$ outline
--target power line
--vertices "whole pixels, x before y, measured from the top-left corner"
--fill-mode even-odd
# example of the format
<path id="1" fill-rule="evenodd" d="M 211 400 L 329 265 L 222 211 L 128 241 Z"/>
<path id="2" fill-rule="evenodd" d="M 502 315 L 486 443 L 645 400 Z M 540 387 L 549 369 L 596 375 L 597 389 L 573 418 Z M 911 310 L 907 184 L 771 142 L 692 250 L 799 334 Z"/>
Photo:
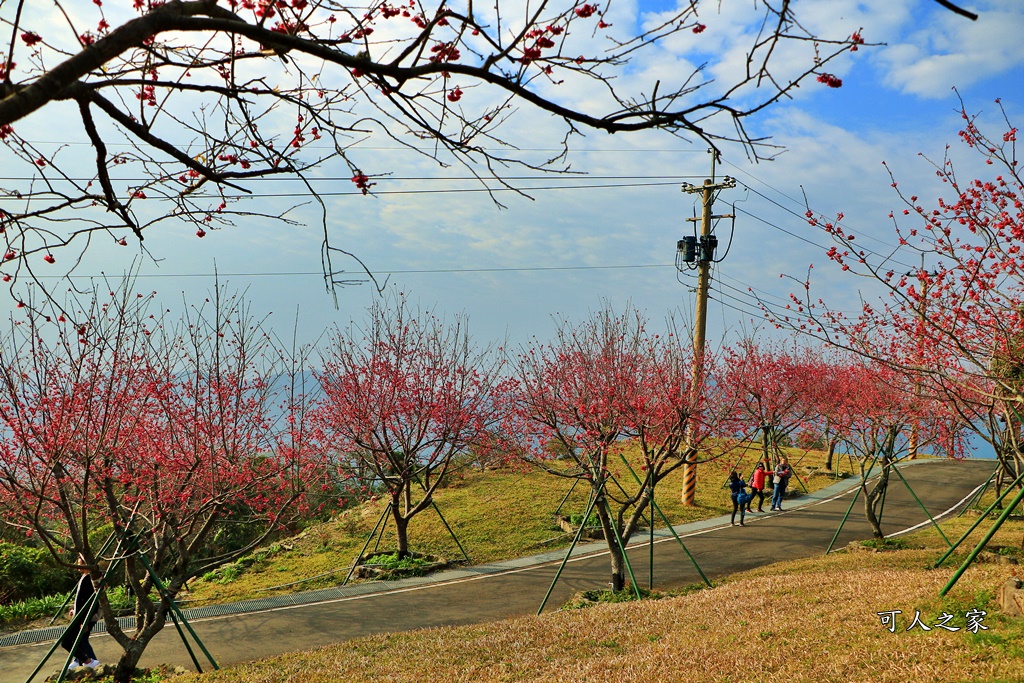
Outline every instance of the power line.
<path id="1" fill-rule="evenodd" d="M 500 176 L 501 181 L 556 180 L 670 180 L 674 181 L 699 178 L 699 175 L 598 175 L 572 172 L 564 173 L 553 171 L 542 175 Z M 314 183 L 327 182 L 351 182 L 350 176 L 328 176 L 306 177 L 254 176 L 250 178 L 235 179 L 239 182 L 259 181 L 264 182 Z M 397 176 L 384 174 L 377 176 L 367 176 L 371 180 L 376 182 L 391 181 L 437 181 L 441 182 L 495 180 L 491 178 L 483 178 L 476 176 Z M 91 177 L 61 177 L 51 178 L 51 182 L 88 182 L 96 180 Z M 153 181 L 153 178 L 112 177 L 111 182 L 120 182 L 143 183 Z M 41 177 L 0 177 L 0 181 L 38 181 Z M 178 176 L 165 176 L 163 180 L 174 181 Z"/>
<path id="2" fill-rule="evenodd" d="M 489 193 L 510 192 L 521 194 L 532 192 L 562 190 L 611 189 L 656 187 L 679 184 L 677 180 L 668 182 L 640 183 L 598 184 L 569 186 L 545 186 L 520 188 L 496 187 L 402 190 L 385 190 L 373 191 L 371 195 L 378 196 L 477 193 Z M 234 194 L 215 195 L 203 194 L 189 195 L 194 199 L 207 199 L 212 200 L 224 198 L 233 200 L 265 198 L 308 198 L 312 196 L 308 191 L 292 193 L 255 193 L 242 195 Z M 363 196 L 362 190 L 354 189 L 349 191 L 339 192 L 317 192 L 316 196 L 325 197 Z M 26 201 L 27 197 L 0 197 L 0 201 Z"/>
<path id="3" fill-rule="evenodd" d="M 485 273 L 506 272 L 580 271 L 596 270 L 673 268 L 674 264 L 624 264 L 622 265 L 590 266 L 547 266 L 488 268 L 467 268 L 388 270 L 370 269 L 376 275 L 433 274 Z M 280 271 L 278 272 L 258 272 L 216 273 L 220 277 L 301 277 L 312 276 L 325 277 L 323 271 Z M 136 274 L 136 278 L 205 278 L 215 276 L 211 273 L 156 273 Z M 67 276 L 55 276 L 39 275 L 37 279 L 62 279 Z M 98 275 L 81 275 L 73 276 L 83 278 L 102 277 L 103 273 Z"/>
<path id="4" fill-rule="evenodd" d="M 790 208 L 785 206 L 762 193 L 745 184 L 745 188 L 779 208 L 796 217 L 803 222 L 808 221 L 806 214 L 800 214 Z M 883 259 L 883 262 L 891 262 L 907 268 L 913 268 L 913 266 L 897 261 L 890 255 L 885 255 L 864 246 L 863 251 Z M 784 229 L 758 217 L 753 216 L 772 227 L 820 248 L 825 248 L 820 245 L 806 238 Z M 870 240 L 888 248 L 895 252 L 898 248 L 892 244 L 879 239 L 868 234 L 862 234 L 863 238 Z M 753 215 L 748 213 L 744 211 L 746 215 Z"/>

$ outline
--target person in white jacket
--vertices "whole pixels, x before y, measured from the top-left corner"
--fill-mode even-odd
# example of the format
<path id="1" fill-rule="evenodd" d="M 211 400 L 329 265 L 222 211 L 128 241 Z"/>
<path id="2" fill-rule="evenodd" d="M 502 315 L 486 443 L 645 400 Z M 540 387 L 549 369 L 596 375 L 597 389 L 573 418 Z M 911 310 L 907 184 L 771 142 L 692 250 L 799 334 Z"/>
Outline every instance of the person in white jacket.
<path id="1" fill-rule="evenodd" d="M 776 511 L 782 511 L 781 505 L 789 480 L 793 473 L 786 456 L 782 456 L 774 471 L 773 481 L 774 487 L 771 502 L 771 510 Z"/>

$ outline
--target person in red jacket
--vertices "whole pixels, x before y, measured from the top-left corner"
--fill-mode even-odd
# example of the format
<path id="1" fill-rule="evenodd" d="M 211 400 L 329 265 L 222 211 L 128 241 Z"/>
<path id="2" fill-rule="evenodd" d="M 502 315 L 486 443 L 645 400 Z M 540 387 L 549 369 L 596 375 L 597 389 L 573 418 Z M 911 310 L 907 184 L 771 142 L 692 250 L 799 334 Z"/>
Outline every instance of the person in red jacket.
<path id="1" fill-rule="evenodd" d="M 763 513 L 763 504 L 765 497 L 764 491 L 766 478 L 766 472 L 764 464 L 759 462 L 756 466 L 751 477 L 750 484 L 752 491 L 752 495 L 758 497 L 758 507 L 756 512 Z M 750 508 L 753 498 L 752 497 L 747 506 L 747 512 L 755 512 Z"/>

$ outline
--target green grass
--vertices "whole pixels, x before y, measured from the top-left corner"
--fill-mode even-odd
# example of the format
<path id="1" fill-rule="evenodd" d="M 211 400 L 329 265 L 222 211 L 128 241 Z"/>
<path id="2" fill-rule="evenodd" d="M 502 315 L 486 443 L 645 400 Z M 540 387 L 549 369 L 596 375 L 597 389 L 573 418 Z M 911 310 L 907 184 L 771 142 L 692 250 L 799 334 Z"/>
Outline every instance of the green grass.
<path id="1" fill-rule="evenodd" d="M 865 540 L 860 542 L 863 547 L 880 550 L 903 550 L 909 547 L 906 541 L 898 538 L 892 538 L 874 539 Z"/>

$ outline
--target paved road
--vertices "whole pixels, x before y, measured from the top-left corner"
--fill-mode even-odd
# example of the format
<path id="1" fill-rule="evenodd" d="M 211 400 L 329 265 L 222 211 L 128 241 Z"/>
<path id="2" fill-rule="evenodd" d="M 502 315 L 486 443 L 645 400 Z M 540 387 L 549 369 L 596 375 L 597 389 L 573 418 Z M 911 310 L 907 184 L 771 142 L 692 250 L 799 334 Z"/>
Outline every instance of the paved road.
<path id="1" fill-rule="evenodd" d="M 480 623 L 535 613 L 551 583 L 564 551 L 471 570 L 443 574 L 426 581 L 395 582 L 388 590 L 345 597 L 325 602 L 193 621 L 193 627 L 222 666 L 338 642 L 370 634 L 436 626 Z M 842 483 L 819 494 L 792 501 L 785 512 L 748 516 L 747 527 L 731 527 L 726 517 L 676 528 L 710 580 L 754 567 L 823 553 L 847 510 L 852 493 L 836 494 Z M 931 514 L 936 517 L 953 508 L 989 477 L 995 465 L 993 461 L 920 461 L 901 470 Z M 609 559 L 596 544 L 585 547 L 568 563 L 548 602 L 548 611 L 562 604 L 576 591 L 607 586 L 610 573 Z M 655 587 L 665 589 L 700 582 L 700 576 L 677 543 L 669 536 L 656 539 L 654 561 Z M 929 522 L 913 498 L 894 476 L 885 506 L 883 529 L 888 535 Z M 0 679 L 13 683 L 26 680 L 52 643 L 0 648 Z M 140 665 L 172 664 L 194 668 L 173 628 L 169 625 L 150 645 Z M 871 536 L 859 500 L 835 547 Z M 650 547 L 645 543 L 632 546 L 628 554 L 640 585 L 647 585 Z M 92 639 L 101 661 L 114 661 L 117 653 L 116 643 L 101 633 Z M 60 663 L 53 657 L 33 681 L 39 681 L 59 668 Z"/>

